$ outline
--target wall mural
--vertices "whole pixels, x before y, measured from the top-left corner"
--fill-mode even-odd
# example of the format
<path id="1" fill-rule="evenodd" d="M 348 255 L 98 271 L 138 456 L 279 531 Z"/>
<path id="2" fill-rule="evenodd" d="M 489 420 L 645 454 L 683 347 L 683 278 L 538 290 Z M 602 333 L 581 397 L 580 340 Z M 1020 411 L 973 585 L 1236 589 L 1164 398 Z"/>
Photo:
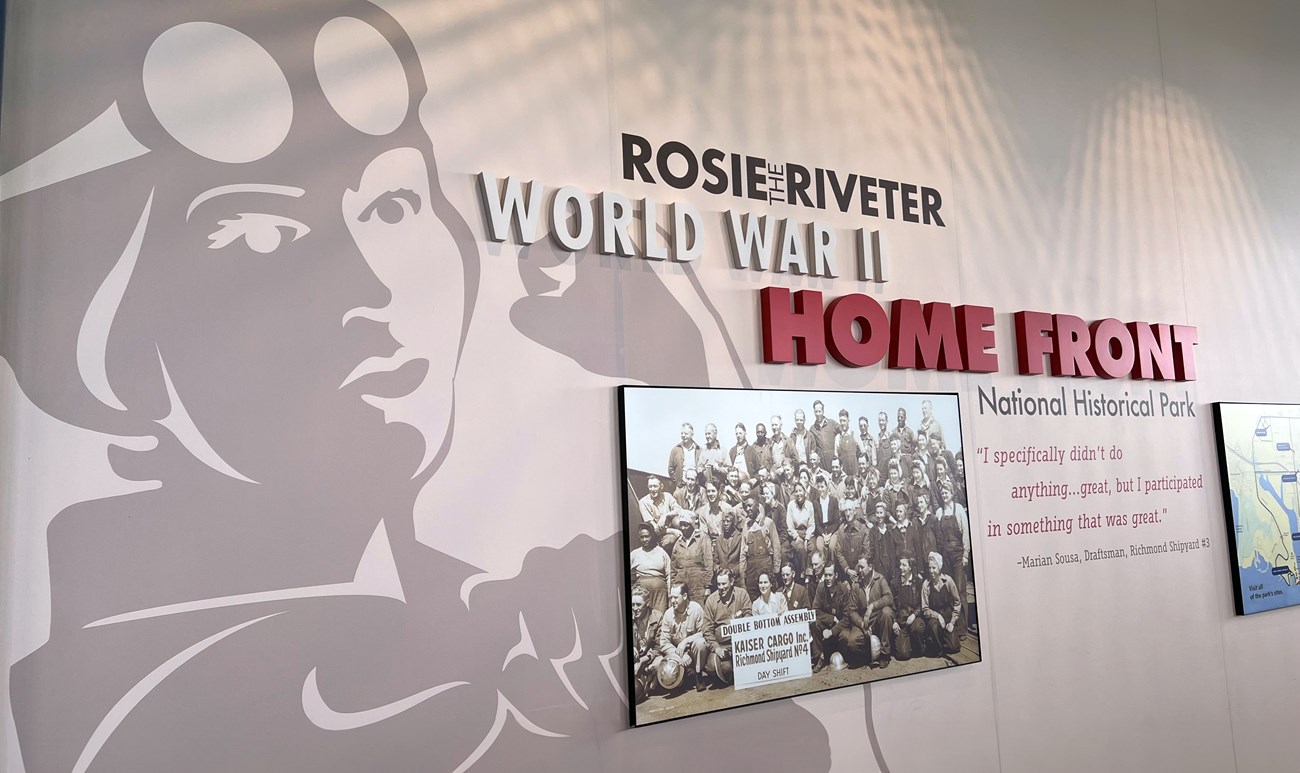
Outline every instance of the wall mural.
<path id="1" fill-rule="evenodd" d="M 95 433 L 107 443 L 113 494 L 74 502 L 48 522 L 49 637 L 10 669 L 10 701 L 26 771 L 435 770 L 571 769 L 658 770 L 663 734 L 627 731 L 622 621 L 615 618 L 622 537 L 574 539 L 560 549 L 537 547 L 511 579 L 481 581 L 474 566 L 417 540 L 412 508 L 456 442 L 481 430 L 456 408 L 457 367 L 471 323 L 504 310 L 476 303 L 481 255 L 465 219 L 439 189 L 434 150 L 418 116 L 427 89 L 410 38 L 390 15 L 367 2 L 328 2 L 288 8 L 182 3 L 114 12 L 113 34 L 53 74 L 60 87 L 31 105 L 57 133 L 3 179 L 6 216 L 52 238 L 19 246 L 4 262 L 6 284 L 31 292 L 24 270 L 36 265 L 43 303 L 22 305 L 27 332 L 0 339 L 20 392 L 44 418 Z M 829 768 L 828 733 L 810 713 L 788 701 L 672 732 L 681 754 L 698 755 L 755 723 L 786 728 L 791 739 L 775 755 L 804 771 Z M 648 373 L 639 351 L 621 360 L 567 351 L 590 320 L 547 309 L 529 298 L 509 311 L 519 332 L 609 377 L 707 379 L 702 352 Z M 651 273 L 623 285 L 629 303 L 655 304 L 646 325 L 663 319 L 675 336 L 701 340 L 694 320 Z M 466 490 L 445 505 L 464 518 L 497 519 L 502 530 L 534 514 L 497 510 L 491 492 Z M 599 280 L 587 273 L 558 303 L 608 320 L 622 311 L 580 302 L 592 282 L 626 280 L 607 271 Z M 773 765 L 773 749 L 755 746 L 728 753 L 737 768 Z M 521 467 L 548 445 L 539 439 L 496 458 L 490 463 Z M 80 4 L 30 9 L 32 33 L 56 34 L 49 19 Z M 655 339 L 631 329 L 623 334 L 631 346 Z M 519 262 L 526 275 L 543 255 L 535 252 Z"/>
<path id="2" fill-rule="evenodd" d="M 1294 142 L 1297 9 L 1278 3 L 1018 3 L 1013 0 L 834 0 L 809 6 L 618 0 L 325 0 L 275 3 L 12 0 L 6 4 L 0 194 L 0 769 L 7 773 L 179 771 L 658 771 L 688 760 L 718 770 L 938 770 L 958 760 L 972 770 L 1262 770 L 1294 767 L 1278 735 L 1290 713 L 1295 611 L 1233 616 L 1232 574 L 1265 606 L 1286 595 L 1286 551 L 1227 552 L 1210 408 L 1214 401 L 1300 404 L 1286 351 L 1294 324 Z M 703 410 L 655 424 L 645 461 L 619 469 L 617 386 L 958 394 L 964 413 L 938 422 L 961 441 L 979 663 L 954 667 L 631 729 L 629 701 L 661 719 L 724 701 L 723 667 L 672 695 L 630 682 L 624 494 L 645 497 L 689 420 L 699 434 L 793 416 L 795 406 L 722 417 Z M 874 313 L 912 298 L 974 310 L 1003 362 L 997 369 L 896 369 L 834 354 L 821 366 L 764 361 L 763 301 L 805 291 Z M 1039 320 L 1035 345 L 1068 337 L 1071 366 L 1084 373 L 1098 337 L 1085 320 L 1158 320 L 1197 330 L 1195 381 L 1071 380 L 1017 336 L 1017 311 Z M 499 236 L 481 199 L 479 174 L 555 190 L 628 203 L 631 255 L 602 253 L 603 220 L 587 246 L 564 248 L 551 233 L 583 220 L 543 211 L 536 240 Z M 838 235 L 838 271 L 793 272 L 792 232 L 817 251 Z M 767 268 L 731 225 L 771 233 Z M 847 661 L 815 672 L 819 684 L 872 673 Z M 688 209 L 698 260 L 676 261 Z M 882 656 L 876 676 L 914 667 Z M 655 260 L 646 229 L 674 252 Z M 912 429 L 925 407 L 906 405 Z"/>

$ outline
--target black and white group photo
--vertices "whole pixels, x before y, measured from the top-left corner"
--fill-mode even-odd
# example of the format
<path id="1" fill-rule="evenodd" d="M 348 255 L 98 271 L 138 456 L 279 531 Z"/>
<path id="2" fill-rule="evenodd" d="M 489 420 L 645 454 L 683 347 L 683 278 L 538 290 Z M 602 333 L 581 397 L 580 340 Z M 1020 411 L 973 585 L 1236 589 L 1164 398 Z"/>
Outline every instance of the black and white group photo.
<path id="1" fill-rule="evenodd" d="M 640 724 L 979 661 L 980 652 L 966 480 L 958 400 L 955 394 L 779 391 L 624 387 L 621 394 L 628 564 L 626 592 L 634 724 Z M 795 650 L 804 677 L 766 684 L 738 680 L 731 631 L 735 621 L 809 609 L 805 647 Z"/>

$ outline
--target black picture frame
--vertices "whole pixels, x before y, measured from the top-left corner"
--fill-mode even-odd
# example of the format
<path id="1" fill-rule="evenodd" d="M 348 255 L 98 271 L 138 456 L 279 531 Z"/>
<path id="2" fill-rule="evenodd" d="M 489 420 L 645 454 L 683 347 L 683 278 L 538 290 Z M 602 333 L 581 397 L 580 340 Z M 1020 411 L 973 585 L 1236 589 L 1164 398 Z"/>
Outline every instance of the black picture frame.
<path id="1" fill-rule="evenodd" d="M 1291 567 L 1277 567 L 1278 556 L 1268 557 L 1255 553 L 1260 560 L 1269 562 L 1269 576 L 1264 576 L 1262 570 L 1256 570 L 1254 559 L 1249 569 L 1241 567 L 1239 534 L 1241 518 L 1239 508 L 1233 501 L 1234 493 L 1229 455 L 1234 452 L 1230 449 L 1225 413 L 1244 408 L 1257 411 L 1255 437 L 1261 437 L 1258 423 L 1264 419 L 1277 418 L 1293 419 L 1300 430 L 1300 404 L 1225 401 L 1212 403 L 1216 446 L 1224 514 L 1224 520 L 1232 579 L 1234 608 L 1237 615 L 1244 616 L 1286 609 L 1300 604 L 1300 574 L 1284 587 L 1265 587 L 1273 585 L 1268 579 L 1291 573 Z M 1300 473 L 1300 462 L 1287 469 L 1274 470 L 1279 477 L 1279 489 L 1285 489 L 1289 482 L 1300 497 L 1300 484 L 1296 480 Z M 1300 540 L 1300 525 L 1294 521 L 1296 511 L 1292 510 L 1287 536 L 1291 547 L 1291 558 L 1294 563 L 1296 554 L 1295 543 Z M 1294 412 L 1294 416 L 1271 415 L 1262 412 L 1286 408 Z M 1254 583 L 1242 575 L 1251 569 L 1261 582 Z M 1283 599 L 1291 598 L 1282 603 L 1270 604 L 1265 599 L 1278 597 L 1274 591 Z M 1279 499 L 1276 504 L 1285 509 L 1285 504 Z M 1295 443 L 1300 449 L 1300 436 Z M 1288 593 L 1287 588 L 1296 590 Z"/>
<path id="2" fill-rule="evenodd" d="M 702 393 L 722 405 L 740 398 L 752 400 L 774 395 L 785 401 L 801 401 L 807 418 L 811 417 L 813 401 L 824 400 L 826 416 L 833 417 L 842 405 L 873 406 L 867 413 L 851 413 L 851 431 L 856 431 L 859 416 L 868 417 L 873 436 L 878 428 L 878 410 L 888 412 L 890 429 L 895 428 L 896 413 L 901 401 L 913 406 L 925 401 L 945 401 L 945 415 L 956 417 L 941 424 L 946 446 L 955 438 L 960 445 L 953 458 L 962 458 L 966 449 L 959 395 L 954 392 L 873 392 L 828 390 L 747 389 L 706 387 L 625 386 L 618 387 L 618 411 L 625 568 L 620 602 L 628 647 L 626 682 L 630 724 L 639 727 L 810 694 L 982 662 L 982 646 L 977 617 L 977 580 L 974 567 L 975 537 L 971 508 L 967 506 L 965 531 L 968 541 L 965 570 L 968 578 L 963 614 L 966 629 L 958 653 L 929 658 L 916 657 L 901 666 L 897 659 L 884 669 L 858 665 L 826 678 L 829 669 L 805 679 L 768 686 L 749 694 L 732 686 L 715 687 L 732 695 L 728 698 L 711 695 L 700 701 L 689 688 L 658 696 L 659 709 L 637 700 L 637 668 L 635 622 L 630 606 L 633 583 L 632 550 L 640 547 L 635 530 L 641 521 L 640 489 L 634 481 L 649 473 L 668 477 L 662 470 L 644 470 L 633 467 L 632 447 L 639 442 L 637 426 L 629 427 L 631 403 L 643 395 L 657 394 L 662 402 L 679 405 L 685 402 L 698 402 Z M 693 421 L 703 431 L 702 418 L 683 415 L 664 419 L 674 431 L 684 421 Z M 663 704 L 682 699 L 700 704 L 697 711 L 691 707 L 662 711 Z M 963 475 L 967 503 L 975 501 L 968 475 Z M 925 577 L 925 559 L 915 574 Z M 916 427 L 919 409 L 908 425 Z M 644 420 L 638 416 L 630 418 L 633 425 Z M 793 426 L 793 417 L 788 415 L 786 427 Z M 851 674 L 847 681 L 838 674 Z M 760 417 L 765 423 L 771 413 Z M 702 431 L 695 438 L 703 442 Z M 665 458 L 670 446 L 663 448 Z"/>

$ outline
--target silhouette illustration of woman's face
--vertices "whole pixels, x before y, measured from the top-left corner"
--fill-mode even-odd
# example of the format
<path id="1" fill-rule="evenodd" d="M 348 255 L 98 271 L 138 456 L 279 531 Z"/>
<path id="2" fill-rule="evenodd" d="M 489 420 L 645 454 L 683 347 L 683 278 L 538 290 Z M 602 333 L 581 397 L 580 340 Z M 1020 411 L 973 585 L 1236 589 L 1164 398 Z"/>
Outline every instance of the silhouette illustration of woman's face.
<path id="1" fill-rule="evenodd" d="M 444 442 L 466 303 L 465 261 L 446 221 L 455 215 L 436 186 L 432 148 L 417 116 L 425 85 L 407 40 L 394 40 L 358 17 L 328 19 L 318 28 L 266 33 L 259 39 L 218 23 L 190 22 L 173 26 L 157 37 L 144 60 L 144 93 L 157 127 L 151 162 L 164 165 L 166 183 L 154 189 L 134 274 L 113 328 L 107 353 L 108 376 L 116 383 L 139 383 L 163 364 L 172 392 L 215 453 L 233 469 L 257 482 L 310 480 L 343 472 L 364 480 L 409 480 Z M 157 386 L 146 386 L 145 404 L 159 406 Z"/>

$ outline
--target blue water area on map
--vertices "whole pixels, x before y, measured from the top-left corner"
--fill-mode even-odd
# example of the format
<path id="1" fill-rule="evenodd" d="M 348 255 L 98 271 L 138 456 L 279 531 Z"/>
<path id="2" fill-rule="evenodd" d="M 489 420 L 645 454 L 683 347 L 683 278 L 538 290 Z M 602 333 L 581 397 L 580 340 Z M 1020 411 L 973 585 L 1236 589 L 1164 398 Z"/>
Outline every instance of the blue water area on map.
<path id="1" fill-rule="evenodd" d="M 1282 577 L 1272 575 L 1272 566 L 1259 555 L 1250 567 L 1240 569 L 1240 577 L 1242 592 L 1242 606 L 1246 614 L 1300 604 L 1300 588 L 1287 584 Z"/>
<path id="2" fill-rule="evenodd" d="M 1300 586 L 1288 584 L 1283 577 L 1274 574 L 1274 566 L 1268 559 L 1256 553 L 1250 566 L 1239 568 L 1243 608 L 1246 614 L 1300 604 Z M 1260 475 L 1258 481 L 1261 489 L 1267 491 L 1288 516 L 1291 534 L 1300 530 L 1297 513 L 1283 504 L 1280 495 L 1271 485 L 1266 476 Z M 1231 496 L 1234 524 L 1239 524 L 1239 501 L 1236 493 L 1232 491 Z M 1238 539 L 1249 539 L 1249 535 L 1240 534 Z"/>
<path id="3" fill-rule="evenodd" d="M 1295 532 L 1300 530 L 1300 523 L 1296 511 L 1286 506 L 1280 493 L 1274 489 L 1268 479 L 1264 474 L 1257 477 L 1261 487 L 1268 492 L 1288 516 L 1290 528 L 1288 532 Z"/>

